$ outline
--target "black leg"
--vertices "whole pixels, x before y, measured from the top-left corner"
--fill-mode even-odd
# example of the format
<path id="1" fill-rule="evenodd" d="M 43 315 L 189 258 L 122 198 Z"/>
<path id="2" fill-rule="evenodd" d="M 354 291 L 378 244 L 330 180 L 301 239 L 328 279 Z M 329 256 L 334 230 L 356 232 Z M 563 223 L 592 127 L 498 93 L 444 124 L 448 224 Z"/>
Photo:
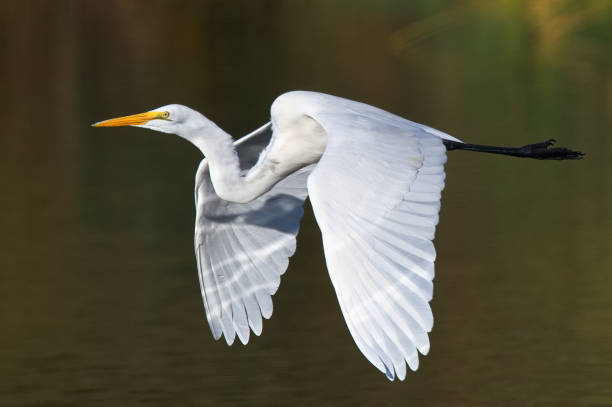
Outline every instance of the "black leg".
<path id="1" fill-rule="evenodd" d="M 580 159 L 585 155 L 581 152 L 572 150 L 563 147 L 555 148 L 551 148 L 555 141 L 554 139 L 550 139 L 543 142 L 531 144 L 520 147 L 503 147 L 480 145 L 463 143 L 447 140 L 443 140 L 444 145 L 448 151 L 455 150 L 464 150 L 506 155 L 526 158 L 541 159 L 563 160 L 572 159 Z"/>

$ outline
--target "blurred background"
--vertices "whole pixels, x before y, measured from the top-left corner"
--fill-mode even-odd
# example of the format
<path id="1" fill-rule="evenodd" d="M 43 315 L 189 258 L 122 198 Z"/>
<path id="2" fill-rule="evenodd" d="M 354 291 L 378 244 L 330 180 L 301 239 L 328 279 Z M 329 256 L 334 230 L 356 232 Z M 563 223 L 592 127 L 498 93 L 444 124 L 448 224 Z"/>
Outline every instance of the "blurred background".
<path id="1" fill-rule="evenodd" d="M 5 406 L 219 406 L 352 405 L 453 406 L 608 406 L 612 404 L 612 160 L 612 3 L 608 0 L 219 1 L 56 1 L 0 2 L 0 75 L 2 79 L 0 156 L 0 405 Z M 320 91 L 366 102 L 474 143 L 517 146 L 551 138 L 587 154 L 583 161 L 549 162 L 451 151 L 436 242 L 438 252 L 433 307 L 435 318 L 430 353 L 404 383 L 390 383 L 358 351 L 347 331 L 325 268 L 320 235 L 308 205 L 296 253 L 274 299 L 274 315 L 247 347 L 214 341 L 205 322 L 193 255 L 193 184 L 200 151 L 179 137 L 132 128 L 92 129 L 90 123 L 115 116 L 141 112 L 168 103 L 183 103 L 200 111 L 237 137 L 266 122 L 275 96 L 296 89 Z"/>

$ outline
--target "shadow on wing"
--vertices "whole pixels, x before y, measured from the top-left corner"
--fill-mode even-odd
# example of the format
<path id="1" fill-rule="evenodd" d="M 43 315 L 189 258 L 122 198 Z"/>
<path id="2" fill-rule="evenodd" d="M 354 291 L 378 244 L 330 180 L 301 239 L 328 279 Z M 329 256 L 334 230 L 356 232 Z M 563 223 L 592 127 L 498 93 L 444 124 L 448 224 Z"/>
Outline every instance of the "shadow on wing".
<path id="1" fill-rule="evenodd" d="M 205 215 L 208 220 L 218 223 L 232 223 L 245 224 L 272 229 L 285 233 L 296 233 L 297 226 L 295 220 L 300 218 L 303 214 L 303 200 L 287 194 L 280 194 L 256 200 L 257 202 L 242 204 L 233 204 L 232 213 L 216 214 L 209 214 Z"/>

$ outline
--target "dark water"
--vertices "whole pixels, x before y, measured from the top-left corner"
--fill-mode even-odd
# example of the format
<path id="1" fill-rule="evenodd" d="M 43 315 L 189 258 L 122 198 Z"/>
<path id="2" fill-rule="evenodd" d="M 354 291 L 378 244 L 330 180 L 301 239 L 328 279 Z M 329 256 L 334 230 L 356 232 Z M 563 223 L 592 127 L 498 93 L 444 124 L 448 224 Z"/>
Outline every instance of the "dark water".
<path id="1" fill-rule="evenodd" d="M 216 406 L 220 405 L 585 406 L 612 406 L 612 144 L 612 8 L 609 1 L 319 1 L 206 2 L 186 1 L 28 1 L 0 3 L 0 75 L 2 79 L 0 157 L 0 406 Z M 247 347 L 214 342 L 204 319 L 192 250 L 193 182 L 199 151 L 180 138 L 135 129 L 93 130 L 88 124 L 113 116 L 139 112 L 169 103 L 183 103 L 200 110 L 232 134 L 240 135 L 266 121 L 270 104 L 277 95 L 292 88 L 322 91 L 368 102 L 475 143 L 519 145 L 551 138 L 588 153 L 581 162 L 539 162 L 461 152 L 449 153 L 447 184 L 436 242 L 438 254 L 431 353 L 403 383 L 389 383 L 356 349 L 344 323 L 325 269 L 318 229 L 308 207 L 296 253 L 274 300 L 275 314 Z"/>

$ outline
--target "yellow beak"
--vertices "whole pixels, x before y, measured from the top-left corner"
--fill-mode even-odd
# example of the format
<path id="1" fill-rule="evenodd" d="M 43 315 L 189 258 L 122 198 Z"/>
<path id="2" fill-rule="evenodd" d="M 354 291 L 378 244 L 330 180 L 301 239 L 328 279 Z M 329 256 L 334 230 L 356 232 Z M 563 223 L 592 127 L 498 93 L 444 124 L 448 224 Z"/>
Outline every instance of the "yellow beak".
<path id="1" fill-rule="evenodd" d="M 115 127 L 120 126 L 141 125 L 145 124 L 150 121 L 155 119 L 159 119 L 166 120 L 162 115 L 163 112 L 152 111 L 133 115 L 110 119 L 102 121 L 92 124 L 93 127 Z"/>

